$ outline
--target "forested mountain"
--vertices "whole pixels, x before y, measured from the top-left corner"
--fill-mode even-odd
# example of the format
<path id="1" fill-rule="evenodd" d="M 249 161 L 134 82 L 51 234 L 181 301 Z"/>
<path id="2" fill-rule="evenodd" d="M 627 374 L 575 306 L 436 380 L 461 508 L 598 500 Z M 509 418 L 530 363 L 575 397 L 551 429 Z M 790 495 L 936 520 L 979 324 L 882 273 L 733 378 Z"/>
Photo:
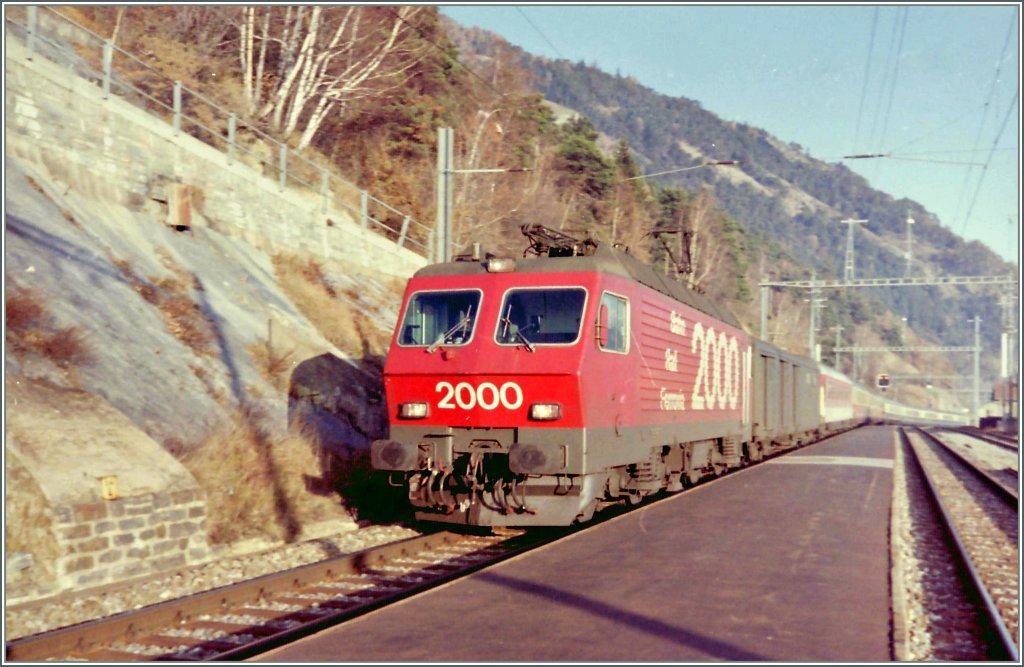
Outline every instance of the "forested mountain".
<path id="1" fill-rule="evenodd" d="M 856 229 L 856 277 L 901 277 L 905 275 L 906 219 L 914 218 L 912 276 L 1016 275 L 1020 271 L 979 242 L 966 242 L 945 227 L 919 203 L 874 190 L 865 179 L 844 166 L 810 158 L 801 148 L 750 125 L 725 121 L 692 100 L 661 95 L 632 78 L 609 74 L 589 65 L 534 56 L 485 31 L 444 22 L 466 63 L 486 64 L 496 59 L 514 62 L 529 72 L 528 84 L 548 100 L 588 117 L 599 131 L 614 141 L 626 141 L 643 173 L 653 173 L 715 161 L 741 161 L 740 165 L 690 170 L 658 177 L 657 182 L 695 192 L 708 188 L 718 204 L 743 229 L 753 285 L 763 277 L 778 280 L 843 276 L 847 228 L 840 220 L 850 218 L 870 220 Z M 914 287 L 863 290 L 839 299 L 825 313 L 825 324 L 857 324 L 857 318 L 890 310 L 896 323 L 905 317 L 916 334 L 942 345 L 972 345 L 973 329 L 966 321 L 977 315 L 990 324 L 983 327 L 984 349 L 998 352 L 1000 312 L 995 288 Z M 897 328 L 878 319 L 874 328 L 884 341 L 900 339 Z"/>

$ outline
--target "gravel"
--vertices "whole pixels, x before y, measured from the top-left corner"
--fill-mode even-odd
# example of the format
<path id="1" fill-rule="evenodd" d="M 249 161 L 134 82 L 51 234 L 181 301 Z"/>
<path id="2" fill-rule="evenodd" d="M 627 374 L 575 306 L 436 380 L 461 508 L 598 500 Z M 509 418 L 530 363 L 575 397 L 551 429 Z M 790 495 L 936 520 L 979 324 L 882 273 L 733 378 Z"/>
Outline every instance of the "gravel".
<path id="1" fill-rule="evenodd" d="M 5 639 L 9 640 L 108 616 L 269 574 L 386 544 L 418 536 L 418 531 L 398 525 L 364 526 L 359 527 L 343 524 L 325 532 L 319 537 L 295 544 L 274 546 L 254 541 L 222 550 L 206 563 L 159 576 L 96 589 L 64 594 L 5 607 Z"/>
<path id="2" fill-rule="evenodd" d="M 964 631 L 964 619 L 973 617 L 975 610 L 966 602 L 957 566 L 952 557 L 944 530 L 931 508 L 928 493 L 916 472 L 908 470 L 910 456 L 898 442 L 895 451 L 893 511 L 890 537 L 893 559 L 894 658 L 898 661 L 951 661 L 974 660 L 985 653 L 985 648 L 973 634 Z"/>

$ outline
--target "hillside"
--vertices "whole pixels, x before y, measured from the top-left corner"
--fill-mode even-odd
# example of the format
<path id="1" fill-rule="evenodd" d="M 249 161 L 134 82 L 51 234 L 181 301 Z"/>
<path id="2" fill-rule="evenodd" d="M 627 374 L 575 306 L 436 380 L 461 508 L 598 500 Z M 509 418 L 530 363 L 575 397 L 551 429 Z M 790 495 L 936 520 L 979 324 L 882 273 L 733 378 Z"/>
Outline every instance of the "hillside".
<path id="1" fill-rule="evenodd" d="M 842 164 L 825 163 L 807 156 L 802 148 L 754 127 L 725 121 L 692 100 L 661 95 L 631 78 L 608 74 L 588 65 L 534 56 L 485 31 L 445 22 L 465 61 L 480 67 L 498 58 L 515 62 L 529 72 L 528 84 L 548 100 L 588 117 L 599 131 L 614 141 L 625 139 L 645 174 L 714 161 L 742 161 L 738 166 L 687 171 L 660 177 L 658 182 L 695 192 L 709 187 L 718 203 L 745 231 L 752 269 L 751 284 L 765 278 L 776 280 L 806 279 L 815 270 L 819 278 L 842 277 L 846 244 L 846 226 L 838 223 L 844 218 L 863 218 L 871 222 L 858 230 L 855 242 L 857 277 L 903 277 L 905 270 L 906 218 L 914 217 L 914 276 L 1016 275 L 1020 271 L 983 245 L 960 239 L 919 203 L 880 192 Z M 824 329 L 843 324 L 847 336 L 868 312 L 877 337 L 895 339 L 892 322 L 905 318 L 915 335 L 936 345 L 973 345 L 973 329 L 963 324 L 976 315 L 989 324 L 1001 322 L 997 295 L 993 288 L 926 288 L 874 289 L 831 301 L 825 311 Z M 983 344 L 986 350 L 999 350 L 999 327 L 983 326 Z M 982 374 L 995 375 L 994 354 L 986 354 Z M 968 363 L 959 363 L 958 372 L 969 372 Z M 826 356 L 831 348 L 827 339 L 822 341 Z"/>

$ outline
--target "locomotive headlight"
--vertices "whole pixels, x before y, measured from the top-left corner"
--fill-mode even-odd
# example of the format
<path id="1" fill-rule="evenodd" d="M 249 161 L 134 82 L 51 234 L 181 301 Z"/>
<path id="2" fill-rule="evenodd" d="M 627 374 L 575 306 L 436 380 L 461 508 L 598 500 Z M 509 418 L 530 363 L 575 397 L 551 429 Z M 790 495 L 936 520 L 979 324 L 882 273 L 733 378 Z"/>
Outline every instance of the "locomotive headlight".
<path id="1" fill-rule="evenodd" d="M 530 406 L 529 415 L 530 419 L 536 421 L 553 421 L 561 418 L 561 406 L 557 403 L 535 403 Z"/>
<path id="2" fill-rule="evenodd" d="M 513 272 L 515 269 L 515 259 L 511 258 L 492 258 L 486 261 L 486 268 L 488 272 L 495 273 Z"/>
<path id="3" fill-rule="evenodd" d="M 428 404 L 424 402 L 408 402 L 399 404 L 398 416 L 402 419 L 422 419 L 428 416 L 429 411 Z"/>

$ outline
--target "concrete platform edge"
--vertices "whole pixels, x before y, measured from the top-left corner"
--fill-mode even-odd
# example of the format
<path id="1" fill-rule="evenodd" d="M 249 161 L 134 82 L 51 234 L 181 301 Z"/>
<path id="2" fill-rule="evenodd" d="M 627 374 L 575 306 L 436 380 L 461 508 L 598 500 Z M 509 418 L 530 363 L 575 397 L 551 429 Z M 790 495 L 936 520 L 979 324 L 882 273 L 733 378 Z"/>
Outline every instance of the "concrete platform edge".
<path id="1" fill-rule="evenodd" d="M 896 533 L 898 526 L 896 514 L 897 508 L 894 495 L 898 492 L 898 485 L 894 476 L 893 493 L 893 498 L 890 502 L 890 524 L 889 528 L 890 562 L 891 620 L 892 642 L 892 656 L 895 661 L 904 662 L 910 660 L 907 649 L 908 643 L 906 617 L 905 589 L 902 576 L 903 568 L 902 558 L 896 544 Z M 894 430 L 894 475 L 900 474 L 903 469 L 903 459 L 898 432 Z"/>

